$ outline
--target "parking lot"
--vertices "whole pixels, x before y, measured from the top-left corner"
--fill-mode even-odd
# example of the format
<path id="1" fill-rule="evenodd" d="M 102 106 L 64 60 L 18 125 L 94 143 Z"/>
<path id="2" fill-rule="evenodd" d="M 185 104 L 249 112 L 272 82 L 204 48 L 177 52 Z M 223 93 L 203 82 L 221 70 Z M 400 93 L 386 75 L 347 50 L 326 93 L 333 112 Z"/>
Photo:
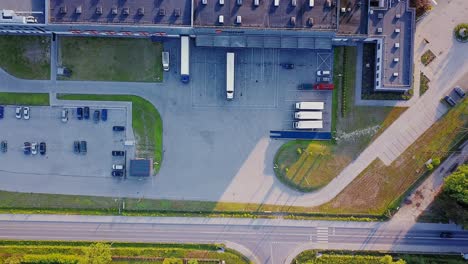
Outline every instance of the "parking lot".
<path id="1" fill-rule="evenodd" d="M 111 177 L 111 169 L 113 164 L 125 164 L 124 157 L 111 157 L 111 150 L 127 150 L 130 157 L 134 151 L 130 148 L 124 148 L 125 132 L 112 132 L 112 125 L 126 125 L 126 109 L 113 108 L 108 110 L 108 121 L 93 122 L 93 113 L 96 108 L 90 108 L 90 120 L 77 120 L 75 107 L 68 107 L 68 122 L 62 122 L 61 117 L 62 107 L 30 107 L 30 120 L 15 118 L 15 106 L 5 106 L 5 117 L 0 122 L 1 140 L 6 140 L 8 144 L 8 153 L 0 153 L 0 166 L 3 171 L 25 174 L 32 174 L 46 178 L 50 175 L 80 177 Z M 23 153 L 25 142 L 35 143 L 46 142 L 46 152 L 44 156 L 39 153 L 27 155 Z M 87 153 L 74 153 L 74 141 L 87 141 Z"/>

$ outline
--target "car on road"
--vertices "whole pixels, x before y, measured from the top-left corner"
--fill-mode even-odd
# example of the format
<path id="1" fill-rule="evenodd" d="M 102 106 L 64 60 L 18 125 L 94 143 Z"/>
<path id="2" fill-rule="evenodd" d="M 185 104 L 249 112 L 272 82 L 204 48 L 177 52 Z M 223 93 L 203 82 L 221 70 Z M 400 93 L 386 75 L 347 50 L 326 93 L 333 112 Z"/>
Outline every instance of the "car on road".
<path id="1" fill-rule="evenodd" d="M 93 121 L 96 123 L 98 123 L 100 119 L 100 112 L 99 110 L 95 110 L 93 113 Z"/>
<path id="2" fill-rule="evenodd" d="M 23 113 L 22 108 L 21 106 L 17 106 L 15 111 L 15 115 L 17 119 L 21 119 L 22 117 L 22 111 Z"/>
<path id="3" fill-rule="evenodd" d="M 85 141 L 81 141 L 79 145 L 79 152 L 83 154 L 86 154 L 87 152 L 87 142 Z"/>
<path id="4" fill-rule="evenodd" d="M 113 170 L 111 174 L 112 176 L 121 177 L 124 175 L 124 171 L 122 170 Z"/>
<path id="5" fill-rule="evenodd" d="M 117 170 L 123 170 L 124 169 L 124 165 L 120 164 L 113 164 L 112 167 L 112 169 Z"/>
<path id="6" fill-rule="evenodd" d="M 285 69 L 294 69 L 294 64 L 290 63 L 282 63 L 281 66 Z"/>
<path id="7" fill-rule="evenodd" d="M 465 97 L 465 93 L 461 87 L 457 86 L 454 88 L 455 93 L 460 97 L 463 98 Z"/>
<path id="8" fill-rule="evenodd" d="M 4 107 L 2 106 L 0 106 L 0 119 L 3 119 L 4 115 Z"/>
<path id="9" fill-rule="evenodd" d="M 453 237 L 453 233 L 451 232 L 441 232 L 440 235 L 441 238 L 451 238 Z"/>
<path id="10" fill-rule="evenodd" d="M 66 108 L 62 109 L 61 116 L 61 121 L 65 123 L 66 122 L 68 121 L 68 109 L 64 109 Z"/>
<path id="11" fill-rule="evenodd" d="M 90 115 L 90 111 L 89 107 L 84 107 L 83 111 L 83 115 L 84 119 L 89 119 Z"/>
<path id="12" fill-rule="evenodd" d="M 107 121 L 108 114 L 108 110 L 106 109 L 102 109 L 101 114 L 101 120 L 103 121 Z"/>
<path id="13" fill-rule="evenodd" d="M 46 153 L 46 143 L 44 142 L 40 142 L 39 147 L 39 152 L 41 155 L 45 155 Z"/>
<path id="14" fill-rule="evenodd" d="M 30 108 L 28 107 L 23 107 L 23 119 L 28 120 L 30 119 Z"/>
<path id="15" fill-rule="evenodd" d="M 24 142 L 24 146 L 23 150 L 25 155 L 29 155 L 31 152 L 31 143 L 29 142 Z"/>
<path id="16" fill-rule="evenodd" d="M 114 150 L 113 152 L 112 150 L 112 156 L 124 156 L 125 154 L 125 152 L 123 151 L 118 151 Z"/>
<path id="17" fill-rule="evenodd" d="M 317 81 L 318 83 L 323 82 L 330 82 L 331 80 L 331 78 L 329 77 L 317 77 Z"/>
<path id="18" fill-rule="evenodd" d="M 125 127 L 123 126 L 113 126 L 112 130 L 115 131 L 124 131 L 125 129 Z"/>
<path id="19" fill-rule="evenodd" d="M 74 146 L 73 144 L 74 148 L 74 153 L 78 153 L 76 154 L 80 153 L 80 142 L 78 141 L 74 141 Z"/>
<path id="20" fill-rule="evenodd" d="M 34 156 L 35 154 L 36 156 L 38 148 L 38 144 L 36 142 L 32 142 L 34 143 L 31 143 L 31 152 Z"/>
<path id="21" fill-rule="evenodd" d="M 82 120 L 83 118 L 83 108 L 79 107 L 77 109 L 77 118 L 78 120 Z"/>
<path id="22" fill-rule="evenodd" d="M 6 153 L 8 149 L 8 145 L 6 140 L 3 140 L 0 144 L 0 148 L 3 153 Z"/>
<path id="23" fill-rule="evenodd" d="M 449 104 L 452 108 L 453 107 L 457 104 L 456 103 L 450 96 L 445 96 L 444 99 L 448 105 Z"/>

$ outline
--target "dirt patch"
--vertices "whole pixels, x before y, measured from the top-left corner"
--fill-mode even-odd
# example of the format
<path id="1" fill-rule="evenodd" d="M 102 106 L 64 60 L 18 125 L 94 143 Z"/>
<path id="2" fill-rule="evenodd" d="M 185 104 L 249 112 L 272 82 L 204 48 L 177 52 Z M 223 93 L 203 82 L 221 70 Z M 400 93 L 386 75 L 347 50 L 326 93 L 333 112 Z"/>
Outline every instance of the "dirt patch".
<path id="1" fill-rule="evenodd" d="M 43 39 L 41 40 L 31 41 L 24 44 L 23 49 L 24 47 L 24 54 L 23 56 L 31 63 L 42 63 L 47 62 L 49 61 L 50 53 L 50 42 Z M 44 48 L 45 45 L 45 50 Z"/>

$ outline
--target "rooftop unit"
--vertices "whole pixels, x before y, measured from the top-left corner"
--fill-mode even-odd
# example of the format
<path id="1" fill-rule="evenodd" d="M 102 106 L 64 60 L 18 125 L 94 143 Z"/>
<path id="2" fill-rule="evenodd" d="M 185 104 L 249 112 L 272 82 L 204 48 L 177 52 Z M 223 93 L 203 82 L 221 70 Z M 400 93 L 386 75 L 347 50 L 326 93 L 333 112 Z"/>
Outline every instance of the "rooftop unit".
<path id="1" fill-rule="evenodd" d="M 223 15 L 219 15 L 218 18 L 218 23 L 220 24 L 224 24 L 224 16 Z"/>
<path id="2" fill-rule="evenodd" d="M 291 0 L 291 6 L 295 7 L 297 4 L 297 0 Z"/>
<path id="3" fill-rule="evenodd" d="M 279 6 L 280 0 L 274 0 L 274 6 L 277 7 Z"/>
<path id="4" fill-rule="evenodd" d="M 224 5 L 224 0 L 219 0 L 219 5 Z"/>
<path id="5" fill-rule="evenodd" d="M 140 9 L 139 7 L 137 13 L 139 16 L 143 16 L 145 12 L 145 11 L 144 7 L 140 7 Z"/>
<path id="6" fill-rule="evenodd" d="M 394 32 L 396 33 L 400 33 L 400 28 L 395 28 Z"/>
<path id="7" fill-rule="evenodd" d="M 378 13 L 377 17 L 380 19 L 382 19 L 384 15 L 382 14 L 384 13 Z"/>
<path id="8" fill-rule="evenodd" d="M 103 10 L 102 6 L 97 6 L 95 12 L 96 15 L 102 15 L 103 14 Z"/>
<path id="9" fill-rule="evenodd" d="M 174 11 L 174 16 L 176 17 L 180 17 L 181 15 L 181 9 L 179 8 L 175 8 Z"/>
<path id="10" fill-rule="evenodd" d="M 241 24 L 242 22 L 242 17 L 240 16 L 236 16 L 236 24 Z"/>
<path id="11" fill-rule="evenodd" d="M 393 61 L 395 63 L 399 62 L 399 58 L 394 58 Z"/>
<path id="12" fill-rule="evenodd" d="M 384 30 L 380 27 L 378 28 L 377 29 L 377 33 L 382 33 L 383 31 Z"/>
<path id="13" fill-rule="evenodd" d="M 401 13 L 400 15 L 399 13 L 395 15 L 396 20 L 397 19 L 400 19 L 401 17 Z"/>
<path id="14" fill-rule="evenodd" d="M 160 16 L 165 16 L 166 14 L 166 10 L 164 8 L 160 8 L 158 14 Z"/>
<path id="15" fill-rule="evenodd" d="M 254 6 L 258 7 L 260 3 L 260 1 L 258 0 L 254 0 Z"/>
<path id="16" fill-rule="evenodd" d="M 130 13 L 130 9 L 128 7 L 124 7 L 122 11 L 122 14 L 125 15 L 129 15 Z"/>
<path id="17" fill-rule="evenodd" d="M 394 72 L 392 76 L 394 77 L 398 77 L 399 75 L 399 73 L 398 72 Z"/>
<path id="18" fill-rule="evenodd" d="M 310 17 L 309 17 L 307 21 L 308 26 L 312 27 L 314 24 L 314 18 Z"/>
<path id="19" fill-rule="evenodd" d="M 294 16 L 290 18 L 290 24 L 293 26 L 297 25 L 296 24 L 296 16 L 295 18 Z"/>
<path id="20" fill-rule="evenodd" d="M 400 43 L 398 42 L 394 44 L 394 48 L 399 48 L 400 47 Z"/>
<path id="21" fill-rule="evenodd" d="M 113 6 L 112 8 L 111 6 L 111 14 L 113 15 L 117 15 L 118 13 L 117 7 Z"/>
<path id="22" fill-rule="evenodd" d="M 67 13 L 67 7 L 65 6 L 61 6 L 63 7 L 60 7 L 59 13 L 62 14 L 62 15 Z"/>
<path id="23" fill-rule="evenodd" d="M 75 10 L 75 14 L 81 14 L 82 12 L 82 6 L 77 6 Z"/>

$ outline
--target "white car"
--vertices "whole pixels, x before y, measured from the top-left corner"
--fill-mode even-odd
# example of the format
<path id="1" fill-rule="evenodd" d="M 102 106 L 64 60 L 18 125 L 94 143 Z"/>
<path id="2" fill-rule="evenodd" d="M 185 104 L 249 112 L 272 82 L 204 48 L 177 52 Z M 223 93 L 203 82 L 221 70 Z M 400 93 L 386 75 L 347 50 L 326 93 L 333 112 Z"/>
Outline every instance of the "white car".
<path id="1" fill-rule="evenodd" d="M 64 123 L 68 121 L 68 110 L 66 109 L 62 109 L 61 116 L 62 123 L 63 121 Z"/>
<path id="2" fill-rule="evenodd" d="M 30 111 L 29 107 L 23 107 L 23 117 L 25 120 L 29 120 L 30 118 Z"/>
<path id="3" fill-rule="evenodd" d="M 16 112 L 15 110 L 16 117 L 17 119 L 21 119 L 22 117 L 22 108 L 23 107 L 20 106 L 16 107 Z"/>
<path id="4" fill-rule="evenodd" d="M 38 150 L 37 144 L 38 143 L 34 142 L 32 143 L 31 144 L 31 152 L 33 155 L 37 154 L 37 148 Z"/>
<path id="5" fill-rule="evenodd" d="M 117 164 L 113 164 L 112 167 L 112 169 L 117 170 L 123 170 L 124 169 L 124 165 Z"/>

